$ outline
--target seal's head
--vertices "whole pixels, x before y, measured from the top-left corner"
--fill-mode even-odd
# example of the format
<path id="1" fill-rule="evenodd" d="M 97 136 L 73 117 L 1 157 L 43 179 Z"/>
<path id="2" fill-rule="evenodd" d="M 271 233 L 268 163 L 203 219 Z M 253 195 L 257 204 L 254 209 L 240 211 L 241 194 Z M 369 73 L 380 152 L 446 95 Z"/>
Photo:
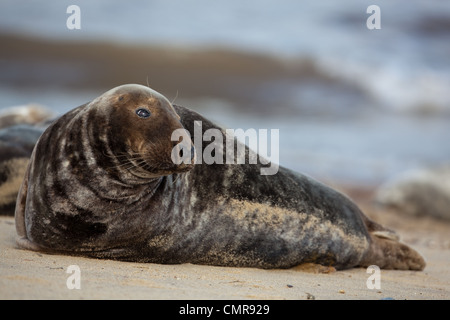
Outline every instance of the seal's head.
<path id="1" fill-rule="evenodd" d="M 40 137 L 33 151 L 17 201 L 16 210 L 18 236 L 35 246 L 58 251 L 101 251 L 123 247 L 130 243 L 143 241 L 148 236 L 142 219 L 152 203 L 151 199 L 164 180 L 164 176 L 185 172 L 194 167 L 195 156 L 179 164 L 173 160 L 173 150 L 178 147 L 180 141 L 172 141 L 172 133 L 176 130 L 185 131 L 179 116 L 169 101 L 159 93 L 147 87 L 133 84 L 114 88 L 88 103 L 71 110 L 53 122 Z M 192 147 L 192 142 L 187 134 L 186 141 Z M 149 219 L 147 228 L 154 223 Z"/>
<path id="2" fill-rule="evenodd" d="M 183 137 L 183 141 L 189 144 L 191 157 L 187 163 L 174 161 L 173 155 L 182 156 L 182 149 L 180 149 L 179 141 L 171 141 L 172 133 L 178 129 L 184 129 L 181 123 L 180 118 L 169 101 L 161 94 L 145 86 L 132 84 L 120 86 L 110 90 L 91 102 L 91 106 L 97 108 L 97 112 L 100 117 L 98 125 L 104 127 L 103 133 L 107 136 L 109 151 L 119 162 L 120 167 L 129 171 L 136 177 L 153 178 L 174 173 L 184 172 L 192 169 L 195 161 L 195 150 L 189 136 Z M 101 119 L 108 119 L 103 124 Z M 102 140 L 102 135 L 99 135 L 98 139 Z"/>

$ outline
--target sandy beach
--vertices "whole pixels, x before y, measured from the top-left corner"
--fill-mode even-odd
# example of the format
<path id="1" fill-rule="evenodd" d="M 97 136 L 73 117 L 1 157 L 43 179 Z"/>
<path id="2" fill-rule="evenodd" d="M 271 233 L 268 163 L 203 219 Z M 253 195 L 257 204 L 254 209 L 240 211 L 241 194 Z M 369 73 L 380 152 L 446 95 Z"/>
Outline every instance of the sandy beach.
<path id="1" fill-rule="evenodd" d="M 420 252 L 426 258 L 427 266 L 423 272 L 388 270 L 381 270 L 380 279 L 380 289 L 368 289 L 366 282 L 371 274 L 366 273 L 366 269 L 360 268 L 332 272 L 328 269 L 321 271 L 314 267 L 310 268 L 279 270 L 267 270 L 248 268 L 219 267 L 187 264 L 175 265 L 166 265 L 142 263 L 134 263 L 38 253 L 19 249 L 15 244 L 15 226 L 13 217 L 0 217 L 0 299 L 151 299 L 172 300 L 185 299 L 226 300 L 240 299 L 263 300 L 306 300 L 310 299 L 323 300 L 378 300 L 382 299 L 409 300 L 425 300 L 450 299 L 450 240 L 448 236 L 450 232 L 450 225 L 430 218 L 413 218 L 365 207 L 365 211 L 374 219 L 396 230 L 404 241 Z M 66 273 L 70 265 L 77 265 L 80 269 L 80 289 L 69 289 L 66 282 L 73 273 Z"/>

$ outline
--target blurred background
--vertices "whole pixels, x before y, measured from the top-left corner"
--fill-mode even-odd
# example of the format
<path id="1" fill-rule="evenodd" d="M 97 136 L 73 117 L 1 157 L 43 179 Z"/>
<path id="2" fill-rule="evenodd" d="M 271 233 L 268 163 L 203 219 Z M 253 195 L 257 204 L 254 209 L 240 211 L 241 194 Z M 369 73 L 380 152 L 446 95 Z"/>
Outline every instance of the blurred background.
<path id="1" fill-rule="evenodd" d="M 450 1 L 438 0 L 381 1 L 347 0 L 300 1 L 296 0 L 222 1 L 199 0 L 107 1 L 58 1 L 0 0 L 0 110 L 14 106 L 32 103 L 40 104 L 60 114 L 91 100 L 111 88 L 126 83 L 148 84 L 175 103 L 194 109 L 220 124 L 233 129 L 263 128 L 280 130 L 280 164 L 327 182 L 351 186 L 374 187 L 396 174 L 407 170 L 449 163 L 450 153 Z M 369 30 L 366 25 L 368 5 L 377 4 L 381 10 L 381 30 Z M 81 30 L 69 30 L 65 24 L 71 14 L 66 13 L 67 7 L 74 4 L 81 8 Z"/>

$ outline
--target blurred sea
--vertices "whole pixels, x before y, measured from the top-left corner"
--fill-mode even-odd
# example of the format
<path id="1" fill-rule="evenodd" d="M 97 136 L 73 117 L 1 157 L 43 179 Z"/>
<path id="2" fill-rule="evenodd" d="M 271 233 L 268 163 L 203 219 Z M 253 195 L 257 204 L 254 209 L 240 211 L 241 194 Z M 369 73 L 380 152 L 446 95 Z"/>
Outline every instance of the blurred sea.
<path id="1" fill-rule="evenodd" d="M 213 48 L 229 49 L 248 54 L 272 56 L 287 61 L 307 59 L 319 70 L 322 77 L 267 81 L 256 89 L 244 84 L 239 89 L 252 95 L 255 103 L 242 110 L 238 102 L 223 96 L 216 97 L 208 92 L 189 98 L 183 97 L 181 87 L 176 102 L 189 107 L 197 106 L 202 113 L 231 128 L 280 128 L 280 164 L 321 179 L 345 184 L 375 185 L 402 171 L 450 162 L 450 1 L 434 0 L 386 1 L 344 0 L 300 1 L 296 0 L 224 1 L 193 0 L 153 1 L 48 1 L 2 0 L 0 4 L 0 33 L 22 35 L 59 41 L 108 41 L 126 46 L 147 44 L 156 47 L 188 48 L 201 51 Z M 17 78 L 31 76 L 33 72 L 64 73 L 71 66 L 62 66 L 57 70 L 31 70 L 24 73 L 19 57 L 17 66 L 6 60 L 0 60 L 0 109 L 32 102 L 48 106 L 60 114 L 103 93 L 95 90 L 79 90 L 53 85 L 22 88 L 12 84 Z M 67 30 L 66 25 L 66 8 L 73 3 L 81 7 L 81 30 Z M 381 10 L 381 30 L 367 30 L 367 6 L 377 4 Z M 259 111 L 258 104 L 276 111 L 269 115 Z M 298 112 L 285 112 L 287 105 Z"/>

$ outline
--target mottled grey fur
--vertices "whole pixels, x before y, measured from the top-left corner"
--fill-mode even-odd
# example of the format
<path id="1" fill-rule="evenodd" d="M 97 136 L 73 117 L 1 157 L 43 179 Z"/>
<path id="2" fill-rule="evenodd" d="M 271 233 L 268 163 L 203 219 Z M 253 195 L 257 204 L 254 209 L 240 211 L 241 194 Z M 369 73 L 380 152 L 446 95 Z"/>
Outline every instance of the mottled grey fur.
<path id="1" fill-rule="evenodd" d="M 339 269 L 375 264 L 383 268 L 423 270 L 425 263 L 418 253 L 396 240 L 392 233 L 365 217 L 353 202 L 338 192 L 306 176 L 281 167 L 276 175 L 260 176 L 261 165 L 205 164 L 175 166 L 170 160 L 171 141 L 170 134 L 174 129 L 184 127 L 193 135 L 195 120 L 202 121 L 202 129 L 220 128 L 197 113 L 179 106 L 172 107 L 168 101 L 151 89 L 136 85 L 126 85 L 111 90 L 90 103 L 73 110 L 54 123 L 42 136 L 35 149 L 18 199 L 16 211 L 16 224 L 19 245 L 29 249 L 131 261 L 162 263 L 191 263 L 226 266 L 270 268 L 287 268 L 309 262 L 333 266 Z M 133 111 L 140 106 L 147 106 L 153 114 L 149 119 L 138 119 Z"/>

